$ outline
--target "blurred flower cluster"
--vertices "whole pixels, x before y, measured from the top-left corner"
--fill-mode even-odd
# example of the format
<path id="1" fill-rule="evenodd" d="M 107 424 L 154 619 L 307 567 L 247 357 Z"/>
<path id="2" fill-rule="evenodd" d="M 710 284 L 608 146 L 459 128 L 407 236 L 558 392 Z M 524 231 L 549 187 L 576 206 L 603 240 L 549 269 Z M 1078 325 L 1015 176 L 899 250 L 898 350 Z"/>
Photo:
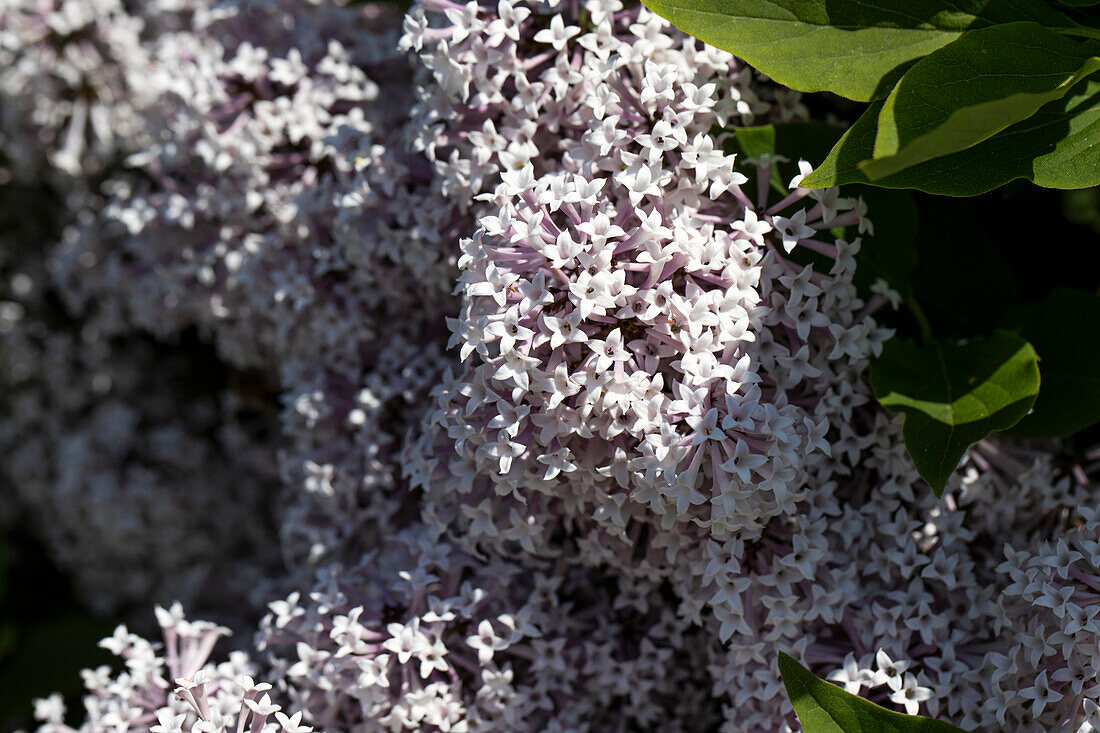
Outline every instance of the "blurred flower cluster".
<path id="1" fill-rule="evenodd" d="M 385 3 L 306 0 L 0 0 L 0 260 L 0 444 L 16 501 L 90 604 L 141 624 L 134 607 L 156 604 L 163 645 L 120 629 L 102 645 L 124 659 L 124 671 L 88 670 L 83 720 L 68 719 L 60 697 L 37 702 L 41 731 L 266 731 L 798 731 L 775 664 L 783 650 L 848 690 L 909 713 L 932 713 L 970 730 L 1100 730 L 1099 519 L 1086 509 L 1097 467 L 1064 467 L 1047 447 L 987 439 L 973 447 L 940 501 L 921 489 L 894 421 L 876 409 L 864 373 L 889 333 L 875 319 L 898 296 L 881 282 L 864 294 L 853 279 L 876 212 L 835 190 L 810 190 L 778 177 L 779 157 L 740 158 L 725 144 L 729 128 L 808 118 L 800 98 L 634 4 L 613 0 L 417 1 L 406 15 Z M 229 626 L 245 633 L 223 663 L 214 648 Z M 221 624 L 186 620 L 176 600 Z"/>

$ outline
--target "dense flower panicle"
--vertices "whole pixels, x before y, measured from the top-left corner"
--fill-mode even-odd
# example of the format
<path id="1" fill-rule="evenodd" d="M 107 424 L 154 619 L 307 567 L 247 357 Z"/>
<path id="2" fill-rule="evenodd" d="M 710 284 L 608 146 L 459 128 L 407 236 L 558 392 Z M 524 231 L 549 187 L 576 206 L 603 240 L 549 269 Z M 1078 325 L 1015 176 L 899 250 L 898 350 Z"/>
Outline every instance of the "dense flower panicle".
<path id="1" fill-rule="evenodd" d="M 125 670 L 112 678 L 108 665 L 82 673 L 88 693 L 83 699 L 86 718 L 77 729 L 64 724 L 65 707 L 59 694 L 36 702 L 35 715 L 41 723 L 37 733 L 103 733 L 128 730 L 147 730 L 151 733 L 222 733 L 247 730 L 268 733 L 307 733 L 312 729 L 301 726 L 301 713 L 287 717 L 271 697 L 272 685 L 252 680 L 257 668 L 244 652 L 231 652 L 227 661 L 215 664 L 209 660 L 219 637 L 228 635 L 230 630 L 205 621 L 187 621 L 178 603 L 168 608 L 156 607 L 156 615 L 163 634 L 163 645 L 152 643 L 120 626 L 99 645 L 124 660 Z"/>
<path id="2" fill-rule="evenodd" d="M 129 154 L 124 169 L 101 185 L 102 209 L 95 218 L 72 231 L 58 254 L 59 284 L 73 311 L 99 307 L 106 328 L 136 325 L 161 336 L 195 325 L 216 340 L 225 359 L 239 365 L 291 368 L 283 362 L 324 353 L 332 370 L 358 371 L 361 344 L 375 337 L 378 317 L 391 312 L 388 297 L 419 281 L 427 294 L 448 289 L 426 276 L 434 264 L 436 280 L 448 278 L 441 246 L 425 253 L 444 232 L 415 231 L 407 220 L 407 210 L 430 208 L 430 186 L 416 184 L 422 174 L 401 149 L 387 150 L 390 136 L 401 138 L 401 92 L 408 78 L 393 61 L 394 36 L 374 12 L 326 6 L 286 15 L 268 4 L 242 3 L 235 12 L 218 14 L 197 32 L 166 33 L 151 50 L 157 73 L 150 82 L 160 90 L 157 105 L 146 114 L 148 127 L 160 129 L 156 141 Z M 120 278 L 144 280 L 146 288 L 118 288 Z M 391 98 L 380 104 L 381 83 Z M 288 22 L 297 30 L 285 37 Z"/>
<path id="3" fill-rule="evenodd" d="M 300 487 L 283 523 L 288 561 L 338 551 L 353 533 L 382 526 L 399 505 L 381 493 L 398 487 L 392 454 L 443 368 L 444 313 L 450 308 L 455 263 L 454 242 L 468 224 L 442 196 L 426 159 L 408 150 L 415 128 L 407 120 L 412 101 L 409 63 L 396 52 L 398 16 L 383 6 L 341 7 L 326 3 L 250 2 L 184 4 L 190 23 L 158 36 L 149 51 L 155 73 L 148 83 L 162 90 L 144 118 L 157 140 L 138 149 L 87 198 L 86 209 L 55 254 L 55 282 L 68 308 L 111 334 L 138 329 L 165 339 L 192 327 L 216 345 L 219 357 L 237 367 L 266 371 L 281 395 L 285 444 L 279 462 L 284 479 Z M 363 535 L 351 544 L 370 543 Z"/>
<path id="4" fill-rule="evenodd" d="M 536 176 L 561 168 L 561 160 L 584 134 L 589 133 L 596 144 L 610 147 L 631 128 L 646 128 L 661 120 L 661 110 L 673 112 L 664 121 L 668 134 L 679 136 L 692 117 L 701 125 L 752 124 L 757 120 L 776 121 L 805 115 L 797 93 L 770 85 L 754 84 L 751 71 L 727 53 L 687 37 L 636 3 L 628 7 L 618 0 L 592 0 L 572 3 L 519 1 L 454 3 L 449 0 L 415 3 L 405 20 L 402 47 L 416 52 L 423 69 L 416 113 L 420 130 L 416 145 L 432 159 L 445 192 L 467 207 L 477 193 L 494 190 L 502 172 L 516 172 L 530 162 Z M 637 85 L 644 80 L 641 96 Z"/>
<path id="5" fill-rule="evenodd" d="M 588 571 L 554 572 L 552 564 L 537 572 L 500 558 L 481 560 L 457 551 L 425 527 L 413 528 L 391 537 L 384 547 L 349 566 L 323 566 L 307 599 L 297 592 L 273 604 L 262 626 L 262 647 L 270 647 L 275 678 L 315 727 L 328 731 L 437 730 L 441 731 L 592 730 L 644 729 L 657 724 L 668 730 L 696 730 L 713 726 L 718 707 L 710 701 L 704 669 L 671 662 L 701 654 L 707 639 L 664 607 L 653 587 L 627 585 Z"/>
<path id="6" fill-rule="evenodd" d="M 505 170 L 473 237 L 462 244 L 462 310 L 450 324 L 463 366 L 442 387 L 427 431 L 405 460 L 408 475 L 426 493 L 428 517 L 452 527 L 456 539 L 471 548 L 517 546 L 550 557 L 562 522 L 577 535 L 582 561 L 653 579 L 673 575 L 688 618 L 713 605 L 722 641 L 741 628 L 740 611 L 728 610 L 736 569 L 709 570 L 704 548 L 737 557 L 744 543 L 761 539 L 772 519 L 794 514 L 812 482 L 810 469 L 830 452 L 831 441 L 851 440 L 852 412 L 870 396 L 857 378 L 884 335 L 867 314 L 850 281 L 860 240 L 836 240 L 821 231 L 847 226 L 856 234 L 868 228 L 859 202 L 797 188 L 769 206 L 766 187 L 746 195 L 744 171 L 710 134 L 729 83 L 672 84 L 697 51 L 692 42 L 666 44 L 663 59 L 642 58 L 628 42 L 607 36 L 594 48 L 596 31 L 553 47 L 582 70 L 592 67 L 590 84 L 604 84 L 594 70 L 608 64 L 615 70 L 614 99 L 592 108 L 582 101 L 575 117 L 584 121 L 575 137 Z M 757 161 L 755 174 L 770 181 L 773 161 Z M 817 518 L 796 521 L 803 528 L 824 522 Z M 664 23 L 645 16 L 653 33 Z"/>
<path id="7" fill-rule="evenodd" d="M 0 4 L 0 92 L 0 145 L 3 149 L 0 166 L 6 177 L 34 178 L 47 163 L 68 176 L 101 171 L 118 154 L 121 143 L 144 133 L 140 110 L 153 99 L 153 90 L 143 82 L 150 68 L 148 49 L 141 39 L 145 27 L 141 17 L 128 13 L 122 0 L 3 0 Z"/>
<path id="8" fill-rule="evenodd" d="M 457 390 L 444 390 L 434 421 L 450 440 L 461 434 L 456 462 L 468 455 L 493 485 L 470 497 L 476 505 L 488 490 L 504 496 L 534 486 L 551 494 L 557 485 L 592 486 L 594 511 L 617 532 L 638 531 L 648 516 L 666 530 L 678 523 L 722 541 L 744 532 L 757 533 L 769 518 L 791 511 L 803 493 L 804 467 L 816 453 L 827 453 L 831 417 L 839 426 L 868 395 L 854 392 L 846 378 L 860 371 L 881 335 L 871 318 L 856 318 L 862 305 L 850 285 L 853 246 L 841 240 L 829 245 L 837 259 L 829 276 L 788 260 L 775 242 L 743 238 L 712 224 L 704 201 L 684 189 L 649 206 L 634 206 L 614 180 L 562 176 L 542 178 L 516 202 L 503 197 L 499 217 L 484 217 L 474 238 L 465 244 L 460 285 L 466 297 L 452 331 L 468 365 Z M 584 187 L 592 188 L 592 202 L 567 200 Z M 443 458 L 436 473 L 454 475 Z M 730 194 L 732 212 L 744 206 Z M 835 312 L 821 310 L 822 294 Z"/>

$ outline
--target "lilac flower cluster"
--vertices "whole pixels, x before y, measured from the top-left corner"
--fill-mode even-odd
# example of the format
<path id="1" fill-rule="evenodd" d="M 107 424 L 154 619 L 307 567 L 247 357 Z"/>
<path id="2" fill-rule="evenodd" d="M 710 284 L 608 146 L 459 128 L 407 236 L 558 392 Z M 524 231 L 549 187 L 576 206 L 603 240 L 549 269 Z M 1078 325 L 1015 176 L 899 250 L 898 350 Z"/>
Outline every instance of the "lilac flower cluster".
<path id="1" fill-rule="evenodd" d="M 218 638 L 230 634 L 228 629 L 203 621 L 187 621 L 178 603 L 167 609 L 156 607 L 156 614 L 163 636 L 163 649 L 121 626 L 99 645 L 124 660 L 126 671 L 112 677 L 109 665 L 84 671 L 84 683 L 89 693 L 84 699 L 86 717 L 82 725 L 75 729 L 64 724 L 65 707 L 60 694 L 36 701 L 35 717 L 43 723 L 38 730 L 51 733 L 106 733 L 110 731 L 147 730 L 153 733 L 224 733 L 248 729 L 257 733 L 310 733 L 313 727 L 302 725 L 301 711 L 288 716 L 271 698 L 272 685 L 252 680 L 257 667 L 244 652 L 233 652 L 227 661 L 215 665 L 209 660 Z"/>
<path id="2" fill-rule="evenodd" d="M 189 28 L 160 35 L 149 52 L 156 70 L 149 83 L 161 89 L 144 122 L 156 140 L 130 152 L 123 165 L 101 184 L 55 254 L 55 281 L 69 309 L 112 333 L 136 328 L 164 339 L 191 328 L 213 343 L 221 359 L 237 367 L 264 371 L 281 396 L 285 442 L 279 463 L 284 479 L 302 488 L 287 510 L 285 554 L 312 562 L 346 542 L 369 545 L 369 539 L 348 534 L 386 525 L 398 506 L 379 492 L 399 489 L 392 455 L 443 366 L 444 313 L 450 306 L 455 256 L 449 251 L 465 222 L 442 197 L 426 160 L 410 152 L 411 68 L 396 50 L 398 17 L 381 5 L 354 8 L 295 2 L 245 2 L 214 6 L 196 2 Z"/>
<path id="3" fill-rule="evenodd" d="M 783 650 L 847 689 L 904 712 L 933 714 L 972 730 L 1100 730 L 1097 666 L 1100 520 L 1088 507 L 1097 467 L 1062 468 L 1049 447 L 989 439 L 973 447 L 940 501 L 923 489 L 901 443 L 899 423 L 875 409 L 863 374 L 888 333 L 874 319 L 898 295 L 882 284 L 861 295 L 853 281 L 862 239 L 874 233 L 863 201 L 778 180 L 775 155 L 746 161 L 728 151 L 724 129 L 806 117 L 799 96 L 621 0 L 417 2 L 402 21 L 391 5 L 267 0 L 163 0 L 153 3 L 0 0 L 0 163 L 25 186 L 51 189 L 65 230 L 0 227 L 0 355 L 6 476 L 57 558 L 105 609 L 173 596 L 244 625 L 262 614 L 253 657 L 236 651 L 221 666 L 208 663 L 222 628 L 159 609 L 164 651 L 122 629 L 103 643 L 126 660 L 126 672 L 88 671 L 85 731 L 310 731 L 720 730 L 726 733 L 798 731 L 774 661 Z M 69 731 L 59 699 L 37 703 L 42 732 Z M 17 185 L 0 179 L 0 224 Z M 277 534 L 258 518 L 275 514 Z"/>
<path id="4" fill-rule="evenodd" d="M 870 397 L 857 378 L 883 336 L 850 284 L 860 240 L 835 239 L 827 230 L 845 226 L 857 233 L 868 228 L 860 202 L 798 188 L 768 205 L 773 160 L 754 161 L 749 169 L 763 184 L 750 196 L 740 188 L 749 179 L 708 133 L 722 119 L 717 99 L 758 97 L 731 87 L 731 59 L 700 64 L 692 41 L 663 45 L 665 56 L 644 53 L 661 20 L 636 11 L 625 15 L 628 40 L 571 25 L 531 31 L 538 54 L 510 63 L 529 77 L 515 86 L 547 89 L 532 105 L 548 110 L 555 76 L 568 69 L 585 93 L 566 106 L 585 126 L 538 150 L 537 163 L 502 151 L 499 179 L 473 237 L 462 243 L 462 310 L 451 326 L 464 367 L 443 385 L 429 427 L 405 462 L 414 486 L 424 489 L 427 512 L 471 551 L 490 548 L 554 556 L 563 521 L 576 538 L 579 561 L 643 579 L 672 578 L 683 616 L 711 626 L 719 639 L 740 647 L 743 637 L 798 640 L 805 631 L 777 613 L 755 620 L 741 596 L 773 593 L 762 581 L 780 560 L 786 572 L 774 582 L 777 603 L 790 605 L 791 588 L 815 580 L 811 561 L 824 544 L 825 515 L 784 520 L 825 483 L 815 468 L 835 449 L 838 461 L 860 448 L 852 412 Z M 769 658 L 762 681 L 744 673 L 731 688 L 773 699 L 778 681 Z M 471 45 L 490 42 L 494 20 L 467 20 L 459 35 L 486 29 Z M 528 134 L 549 137 L 564 124 L 538 117 Z M 751 568 L 741 565 L 747 547 L 774 539 Z M 479 88 L 453 105 L 472 107 L 487 93 Z M 461 51 L 448 54 L 449 64 L 468 59 Z M 590 2 L 593 14 L 615 11 Z M 742 704 L 737 721 L 753 721 Z M 457 112 L 455 127 L 470 124 Z M 806 263 L 806 250 L 821 264 Z"/>
<path id="5" fill-rule="evenodd" d="M 143 133 L 140 109 L 151 100 L 151 89 L 143 83 L 142 75 L 149 69 L 148 49 L 142 44 L 143 19 L 127 12 L 122 0 L 44 0 L 40 2 L 5 0 L 0 5 L 0 92 L 5 102 L 0 108 L 0 144 L 4 151 L 0 166 L 3 177 L 33 177 L 44 165 L 51 165 L 61 174 L 73 176 L 101 171 L 118 153 L 120 141 Z"/>
<path id="6" fill-rule="evenodd" d="M 16 461 L 12 476 L 35 519 L 47 528 L 61 564 L 77 572 L 88 595 L 105 608 L 138 598 L 163 600 L 158 582 L 192 604 L 190 589 L 212 581 L 210 563 L 195 552 L 221 553 L 231 541 L 236 556 L 279 555 L 269 537 L 257 542 L 248 529 L 273 508 L 285 516 L 283 552 L 292 564 L 334 551 L 345 542 L 369 546 L 367 526 L 384 527 L 401 503 L 379 493 L 399 489 L 391 456 L 443 366 L 442 343 L 455 257 L 446 252 L 462 222 L 438 193 L 426 161 L 406 151 L 410 69 L 396 51 L 398 16 L 377 5 L 357 10 L 322 4 L 247 2 L 216 5 L 202 2 L 143 6 L 125 22 L 145 28 L 143 86 L 155 99 L 141 107 L 141 130 L 116 139 L 115 164 L 61 191 L 74 215 L 59 245 L 12 264 L 10 277 L 35 286 L 9 299 L 20 315 L 4 355 L 12 366 L 10 394 L 20 395 L 25 413 L 4 427 Z M 179 365 L 144 366 L 147 339 L 192 342 L 194 334 L 213 345 L 231 384 L 213 403 L 149 383 L 153 374 L 179 372 Z M 194 530 L 180 515 L 233 527 L 225 542 L 195 545 L 178 536 Z M 234 440 L 235 400 L 264 418 L 254 437 Z M 54 333 L 54 292 L 63 299 L 64 315 L 84 323 L 82 334 Z M 83 415 L 96 406 L 107 420 L 135 416 L 109 432 Z M 218 435 L 219 446 L 192 446 L 179 430 Z M 40 2 L 12 5 L 13 19 L 44 11 Z M 176 430 L 148 455 L 158 422 Z M 275 490 L 280 478 L 304 488 L 283 500 Z M 240 513 L 211 510 L 229 494 Z M 117 463 L 145 456 L 143 473 Z M 76 437 L 88 450 L 62 452 Z M 149 543 L 175 549 L 162 555 L 148 551 Z M 114 520 L 102 507 L 122 506 Z M 107 410 L 108 393 L 123 402 Z M 65 541 L 72 531 L 88 542 Z M 123 557 L 141 559 L 141 572 Z M 282 431 L 272 415 L 282 409 Z M 100 68 L 108 81 L 119 74 Z"/>
<path id="7" fill-rule="evenodd" d="M 5 521 L 22 521 L 33 527 L 55 563 L 73 576 L 78 593 L 101 613 L 121 613 L 137 604 L 181 599 L 236 626 L 244 622 L 238 608 L 262 602 L 265 579 L 281 569 L 276 527 L 280 481 L 274 468 L 276 448 L 267 437 L 277 429 L 276 414 L 262 398 L 263 382 L 257 374 L 227 368 L 186 333 L 175 343 L 156 343 L 137 332 L 113 336 L 92 324 L 73 320 L 55 305 L 42 243 L 57 235 L 50 221 L 55 203 L 47 190 L 11 184 L 0 189 L 0 401 L 0 447 L 4 460 Z"/>
<path id="8" fill-rule="evenodd" d="M 414 225 L 411 212 L 438 214 L 430 189 L 415 184 L 429 172 L 403 153 L 399 95 L 409 82 L 393 52 L 393 32 L 370 32 L 380 13 L 298 3 L 247 2 L 197 15 L 190 30 L 162 35 L 149 51 L 154 66 L 148 83 L 158 90 L 158 100 L 143 121 L 155 140 L 127 154 L 125 165 L 101 184 L 89 206 L 90 221 L 72 229 L 57 254 L 58 284 L 71 310 L 84 314 L 94 307 L 106 329 L 138 327 L 161 337 L 195 326 L 214 340 L 223 359 L 236 365 L 294 371 L 324 351 L 330 369 L 346 375 L 360 370 L 364 343 L 376 340 L 376 327 L 397 313 L 393 297 L 407 299 L 409 286 L 436 299 L 450 288 L 442 241 L 448 231 Z M 119 288 L 120 283 L 153 271 L 146 288 Z"/>
<path id="9" fill-rule="evenodd" d="M 272 612 L 263 620 L 261 649 L 272 649 L 273 678 L 282 681 L 295 704 L 313 712 L 313 723 L 324 730 L 609 730 L 626 724 L 643 729 L 659 724 L 669 730 L 697 730 L 715 725 L 719 708 L 708 697 L 706 671 L 690 665 L 669 665 L 670 660 L 700 655 L 708 640 L 658 601 L 653 587 L 628 585 L 592 573 L 547 566 L 536 572 L 500 558 L 479 559 L 462 554 L 421 525 L 399 533 L 353 566 L 322 567 L 307 599 L 297 592 L 270 605 Z"/>

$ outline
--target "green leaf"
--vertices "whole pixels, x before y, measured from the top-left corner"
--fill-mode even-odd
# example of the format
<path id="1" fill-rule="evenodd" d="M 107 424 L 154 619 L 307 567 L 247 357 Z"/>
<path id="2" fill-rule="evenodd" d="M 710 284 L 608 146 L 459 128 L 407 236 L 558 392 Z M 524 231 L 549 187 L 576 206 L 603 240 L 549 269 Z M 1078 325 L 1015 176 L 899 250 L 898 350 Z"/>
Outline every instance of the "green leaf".
<path id="1" fill-rule="evenodd" d="M 1018 422 L 1034 404 L 1040 385 L 1038 357 L 1033 347 L 1021 337 L 999 329 L 989 337 L 978 337 L 963 341 L 939 341 L 921 344 L 895 338 L 885 343 L 882 355 L 871 365 L 870 380 L 876 398 L 888 410 L 905 413 L 903 434 L 906 447 L 921 475 L 939 497 L 968 446 L 996 430 L 1005 430 Z"/>
<path id="2" fill-rule="evenodd" d="M 951 42 L 967 31 L 1002 23 L 1029 20 L 1051 27 L 1071 28 L 1076 24 L 1042 0 L 960 0 L 950 3 L 939 0 L 703 0 L 643 0 L 649 8 L 688 33 L 736 55 L 781 84 L 806 92 L 829 91 L 861 102 L 885 96 L 910 63 Z"/>
<path id="3" fill-rule="evenodd" d="M 909 69 L 886 99 L 879 116 L 872 160 L 862 161 L 858 167 L 871 179 L 883 178 L 911 166 L 970 147 L 1035 114 L 1043 105 L 1062 97 L 1077 83 L 1100 68 L 1100 59 L 1090 54 L 1086 45 L 1031 22 L 1017 22 L 974 30 L 922 59 Z"/>
<path id="4" fill-rule="evenodd" d="M 1006 317 L 1005 324 L 1033 344 L 1041 360 L 1042 386 L 1032 412 L 1010 431 L 1020 437 L 1060 437 L 1072 434 L 1100 421 L 1100 323 L 1100 298 L 1081 290 L 1057 289 L 1041 302 L 1015 310 Z"/>
<path id="5" fill-rule="evenodd" d="M 1088 79 L 1077 84 L 1063 97 L 1045 105 L 1034 115 L 965 150 L 914 165 L 897 173 L 872 181 L 859 168 L 859 163 L 872 157 L 879 115 L 885 103 L 881 100 L 873 103 L 840 140 L 823 163 L 801 182 L 803 186 L 814 188 L 853 183 L 863 183 L 886 188 L 912 188 L 929 193 L 953 196 L 972 196 L 987 192 L 1016 179 L 1026 179 L 1042 187 L 1068 189 L 1100 185 L 1100 80 Z"/>
<path id="6" fill-rule="evenodd" d="M 961 729 L 946 723 L 917 716 L 906 715 L 885 709 L 867 700 L 847 692 L 840 687 L 820 679 L 792 658 L 781 652 L 779 656 L 779 669 L 789 697 L 805 733 L 961 733 Z"/>

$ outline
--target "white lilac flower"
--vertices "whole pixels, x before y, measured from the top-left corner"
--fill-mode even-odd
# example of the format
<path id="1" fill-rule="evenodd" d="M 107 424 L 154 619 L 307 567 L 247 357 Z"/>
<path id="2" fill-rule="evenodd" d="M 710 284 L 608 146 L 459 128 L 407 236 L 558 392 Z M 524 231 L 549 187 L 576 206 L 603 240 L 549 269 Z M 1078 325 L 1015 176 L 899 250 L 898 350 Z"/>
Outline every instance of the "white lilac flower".
<path id="1" fill-rule="evenodd" d="M 142 42 L 144 88 L 157 91 L 141 109 L 141 123 L 149 138 L 131 135 L 124 166 L 111 168 L 105 180 L 89 181 L 73 226 L 49 253 L 55 288 L 68 310 L 107 338 L 141 331 L 168 342 L 194 332 L 215 345 L 218 357 L 271 389 L 283 401 L 286 444 L 277 468 L 303 491 L 287 512 L 283 530 L 288 555 L 316 561 L 368 519 L 382 526 L 400 504 L 375 495 L 398 487 L 392 458 L 408 425 L 415 422 L 443 365 L 444 307 L 449 308 L 455 257 L 449 250 L 468 224 L 440 194 L 429 163 L 407 149 L 416 129 L 407 122 L 412 101 L 409 63 L 396 52 L 398 17 L 384 6 L 346 7 L 316 3 L 222 3 L 144 3 L 132 23 L 151 30 Z"/>
<path id="2" fill-rule="evenodd" d="M 68 176 L 97 174 L 116 159 L 124 145 L 144 136 L 142 109 L 155 98 L 155 87 L 146 83 L 151 61 L 141 37 L 146 28 L 141 17 L 128 13 L 122 0 L 7 0 L 0 5 L 0 143 L 0 168 L 20 177 L 38 176 L 46 162 Z"/>
<path id="3" fill-rule="evenodd" d="M 287 624 L 284 602 L 263 623 L 261 647 L 270 654 L 279 685 L 304 712 L 303 719 L 318 730 L 344 730 L 348 720 L 360 721 L 363 731 L 381 731 L 398 724 L 426 730 L 474 730 L 499 731 L 573 729 L 578 726 L 599 730 L 659 723 L 670 730 L 693 730 L 714 720 L 718 711 L 701 668 L 669 664 L 671 659 L 701 653 L 706 638 L 662 607 L 656 587 L 626 586 L 598 573 L 575 569 L 550 574 L 498 559 L 480 561 L 438 541 L 434 532 L 420 526 L 390 537 L 387 547 L 349 566 L 333 565 L 319 574 L 309 600 Z"/>
<path id="4" fill-rule="evenodd" d="M 716 84 L 682 110 L 684 92 L 667 90 L 658 61 L 637 61 L 613 39 L 605 41 L 620 50 L 614 90 L 622 103 L 638 110 L 633 118 L 610 115 L 625 134 L 608 146 L 591 143 L 591 128 L 540 167 L 553 171 L 537 177 L 529 162 L 522 187 L 504 177 L 494 196 L 482 198 L 496 207 L 463 249 L 459 287 L 465 296 L 451 339 L 466 357 L 462 371 L 443 387 L 427 433 L 406 461 L 406 469 L 426 491 L 435 515 L 457 521 L 457 535 L 475 547 L 479 542 L 460 506 L 490 502 L 497 523 L 493 542 L 547 543 L 551 524 L 564 514 L 579 527 L 594 519 L 598 530 L 584 530 L 600 549 L 587 559 L 595 564 L 610 561 L 629 573 L 686 573 L 691 563 L 679 552 L 698 552 L 708 539 L 758 538 L 770 519 L 792 513 L 807 491 L 810 467 L 829 453 L 828 435 L 843 432 L 868 392 L 855 381 L 883 336 L 854 293 L 850 278 L 858 240 L 828 242 L 800 235 L 800 249 L 824 258 L 826 265 L 796 264 L 768 222 L 795 208 L 800 225 L 819 232 L 823 208 L 799 188 L 776 204 L 750 200 L 731 175 L 710 172 L 700 180 L 680 151 L 705 145 L 719 95 Z M 631 182 L 602 171 L 630 170 L 644 152 L 636 138 L 657 119 L 675 118 L 687 145 L 665 146 L 645 164 L 658 167 L 671 181 L 662 189 L 640 195 Z M 602 63 L 600 53 L 578 52 L 581 68 Z M 836 226 L 859 224 L 856 212 L 835 217 Z M 569 465 L 569 472 L 545 470 L 554 464 Z M 838 333 L 847 345 L 838 359 Z M 701 592 L 688 581 L 683 592 Z"/>
<path id="5" fill-rule="evenodd" d="M 76 729 L 63 724 L 64 707 L 59 696 L 37 703 L 35 714 L 42 723 L 38 733 L 106 733 L 120 729 L 144 729 L 156 733 L 202 730 L 223 733 L 248 729 L 253 731 L 303 733 L 305 729 L 288 727 L 280 717 L 278 724 L 268 718 L 280 708 L 264 690 L 271 687 L 263 683 L 243 689 L 233 680 L 255 674 L 256 667 L 245 652 L 232 652 L 227 661 L 215 664 L 211 660 L 211 654 L 218 639 L 229 634 L 227 629 L 208 622 L 186 620 L 178 603 L 168 610 L 157 607 L 157 618 L 162 622 L 163 644 L 154 644 L 120 626 L 113 635 L 101 644 L 125 662 L 126 671 L 112 677 L 107 666 L 95 672 L 86 669 L 84 676 L 87 693 L 83 700 L 84 718 Z M 299 724 L 301 716 L 297 713 L 286 721 Z"/>

